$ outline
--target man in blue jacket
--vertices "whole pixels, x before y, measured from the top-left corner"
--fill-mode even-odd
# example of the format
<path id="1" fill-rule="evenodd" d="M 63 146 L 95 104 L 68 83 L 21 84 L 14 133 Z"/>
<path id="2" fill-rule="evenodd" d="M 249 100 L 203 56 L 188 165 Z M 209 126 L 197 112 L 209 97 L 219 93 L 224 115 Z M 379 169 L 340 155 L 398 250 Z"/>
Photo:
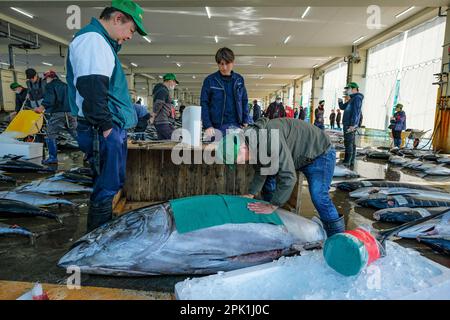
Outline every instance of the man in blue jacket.
<path id="1" fill-rule="evenodd" d="M 359 86 L 356 82 L 351 82 L 345 88 L 347 91 L 347 101 L 344 103 L 342 99 L 338 99 L 339 105 L 339 109 L 344 110 L 343 121 L 344 140 L 345 150 L 345 155 L 344 160 L 342 164 L 348 167 L 353 167 L 355 162 L 356 154 L 355 133 L 360 123 L 362 109 L 362 105 L 364 97 L 359 91 Z"/>
<path id="2" fill-rule="evenodd" d="M 47 146 L 49 155 L 48 159 L 44 160 L 42 164 L 51 165 L 58 164 L 57 151 L 57 139 L 60 132 L 64 130 L 68 131 L 71 136 L 75 139 L 77 139 L 76 126 L 77 128 L 76 118 L 71 115 L 71 110 L 69 104 L 67 84 L 61 81 L 55 72 L 51 70 L 44 73 L 44 79 L 46 82 L 46 90 L 40 107 L 34 109 L 38 113 L 45 112 L 47 120 L 47 136 L 45 139 Z"/>
<path id="3" fill-rule="evenodd" d="M 235 57 L 233 51 L 227 48 L 222 48 L 217 51 L 215 58 L 219 71 L 210 75 L 204 80 L 201 92 L 202 122 L 207 136 L 211 137 L 215 136 L 215 129 L 220 130 L 223 136 L 227 130 L 245 127 L 249 124 L 249 115 L 248 98 L 243 77 L 233 71 Z"/>
<path id="4" fill-rule="evenodd" d="M 113 0 L 111 7 L 105 8 L 98 19 L 93 18 L 90 24 L 79 31 L 71 42 L 67 56 L 67 80 L 69 87 L 69 99 L 72 113 L 78 116 L 78 140 L 80 148 L 86 155 L 94 172 L 94 186 L 89 208 L 87 226 L 88 232 L 102 225 L 112 219 L 112 199 L 124 185 L 127 154 L 127 130 L 135 127 L 137 123 L 137 117 L 130 97 L 127 81 L 118 54 L 122 44 L 126 41 L 131 39 L 136 31 L 143 36 L 147 35 L 143 26 L 143 9 L 131 0 Z"/>

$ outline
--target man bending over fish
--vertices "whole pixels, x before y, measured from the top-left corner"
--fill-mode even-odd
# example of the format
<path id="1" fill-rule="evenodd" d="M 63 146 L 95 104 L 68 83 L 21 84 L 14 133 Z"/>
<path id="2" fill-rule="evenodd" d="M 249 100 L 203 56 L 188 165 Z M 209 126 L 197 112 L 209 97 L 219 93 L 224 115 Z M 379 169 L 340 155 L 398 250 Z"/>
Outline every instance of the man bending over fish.
<path id="1" fill-rule="evenodd" d="M 259 202 L 247 205 L 251 211 L 260 214 L 270 214 L 283 205 L 289 200 L 297 180 L 297 171 L 303 172 L 307 179 L 313 204 L 319 213 L 320 217 L 328 236 L 345 231 L 344 217 L 339 215 L 329 195 L 329 191 L 336 162 L 336 153 L 327 135 L 321 130 L 306 122 L 297 119 L 283 118 L 270 120 L 263 117 L 240 134 L 227 134 L 219 143 L 217 147 L 216 158 L 227 164 L 242 164 L 248 162 L 255 165 L 255 176 L 250 186 L 249 193 L 244 197 L 253 198 L 261 191 L 267 176 L 276 174 L 278 182 L 271 203 Z"/>

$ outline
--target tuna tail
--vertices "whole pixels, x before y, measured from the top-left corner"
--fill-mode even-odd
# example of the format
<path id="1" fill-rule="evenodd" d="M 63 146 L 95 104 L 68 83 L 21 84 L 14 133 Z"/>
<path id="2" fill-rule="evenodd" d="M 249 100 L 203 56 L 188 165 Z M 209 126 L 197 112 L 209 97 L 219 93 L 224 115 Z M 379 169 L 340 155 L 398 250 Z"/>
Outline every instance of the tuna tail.
<path id="1" fill-rule="evenodd" d="M 436 213 L 431 215 L 402 225 L 398 227 L 395 227 L 390 229 L 380 230 L 377 235 L 376 237 L 378 241 L 382 244 L 383 248 L 385 248 L 385 242 L 391 237 L 396 235 L 401 231 L 402 231 L 411 227 L 436 218 L 440 217 L 449 212 L 450 212 L 450 208 L 438 213 Z"/>

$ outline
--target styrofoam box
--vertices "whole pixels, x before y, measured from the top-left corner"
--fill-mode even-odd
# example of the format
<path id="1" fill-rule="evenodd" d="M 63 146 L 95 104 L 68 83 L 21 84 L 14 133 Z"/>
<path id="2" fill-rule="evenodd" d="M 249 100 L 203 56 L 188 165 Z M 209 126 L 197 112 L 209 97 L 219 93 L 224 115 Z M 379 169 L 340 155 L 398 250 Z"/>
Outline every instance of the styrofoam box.
<path id="1" fill-rule="evenodd" d="M 299 256 L 284 258 L 274 262 L 199 278 L 187 279 L 175 285 L 175 293 L 177 300 L 287 300 L 305 299 L 320 300 L 324 299 L 341 300 L 391 299 L 396 300 L 437 299 L 450 300 L 450 269 L 425 258 L 415 251 L 401 247 L 397 244 L 391 244 L 391 257 L 380 259 L 374 263 L 372 269 L 363 271 L 359 276 L 345 277 L 337 273 L 326 265 L 323 259 L 321 251 L 309 252 L 304 256 Z M 377 276 L 379 276 L 380 288 L 376 288 Z"/>
<path id="2" fill-rule="evenodd" d="M 0 157 L 7 155 L 13 155 L 22 156 L 26 159 L 32 159 L 44 156 L 43 155 L 43 143 L 27 143 L 23 142 L 19 143 L 8 143 L 0 142 Z"/>

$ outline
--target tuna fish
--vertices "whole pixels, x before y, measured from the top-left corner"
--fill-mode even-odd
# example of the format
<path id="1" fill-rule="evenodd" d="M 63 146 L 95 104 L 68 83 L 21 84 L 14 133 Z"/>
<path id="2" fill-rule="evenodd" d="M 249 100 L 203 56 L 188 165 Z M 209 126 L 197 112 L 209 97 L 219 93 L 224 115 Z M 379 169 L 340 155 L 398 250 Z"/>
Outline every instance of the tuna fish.
<path id="1" fill-rule="evenodd" d="M 0 199 L 0 216 L 3 217 L 43 217 L 57 220 L 58 222 L 62 223 L 60 218 L 56 215 L 46 210 L 30 205 L 26 203 L 14 200 L 4 199 Z"/>
<path id="2" fill-rule="evenodd" d="M 93 177 L 93 173 L 91 169 L 90 168 L 78 167 L 77 168 L 73 168 L 67 172 L 70 173 L 77 174 L 90 177 Z"/>
<path id="3" fill-rule="evenodd" d="M 438 165 L 438 166 L 433 167 L 425 170 L 423 171 L 426 175 L 441 176 L 450 176 L 450 169 L 442 165 Z"/>
<path id="4" fill-rule="evenodd" d="M 390 153 L 386 151 L 372 150 L 367 153 L 367 158 L 376 159 L 387 160 L 389 159 L 391 155 Z"/>
<path id="5" fill-rule="evenodd" d="M 56 171 L 52 168 L 47 168 L 41 165 L 28 161 L 22 160 L 20 155 L 13 157 L 5 157 L 0 160 L 0 169 L 9 172 L 53 172 Z"/>
<path id="6" fill-rule="evenodd" d="M 441 164 L 450 164 L 450 157 L 441 157 L 443 156 L 439 157 L 436 161 Z"/>
<path id="7" fill-rule="evenodd" d="M 55 205 L 61 205 L 76 206 L 73 202 L 63 199 L 55 197 L 47 196 L 42 194 L 27 192 L 4 191 L 0 193 L 0 198 L 5 199 L 14 200 L 24 202 L 31 205 L 39 207 L 43 207 Z"/>
<path id="8" fill-rule="evenodd" d="M 10 182 L 12 183 L 16 182 L 16 179 L 12 177 L 5 175 L 4 176 L 4 171 L 0 171 L 0 182 Z"/>
<path id="9" fill-rule="evenodd" d="M 70 182 L 63 181 L 59 181 L 37 180 L 39 181 L 34 181 L 29 184 L 21 186 L 15 189 L 15 191 L 22 192 L 30 192 L 46 194 L 53 195 L 58 195 L 80 193 L 88 193 L 92 192 L 92 188 L 87 187 L 78 185 Z"/>
<path id="10" fill-rule="evenodd" d="M 389 162 L 395 165 L 399 165 L 402 166 L 406 165 L 409 161 L 409 160 L 401 156 L 396 156 L 394 155 L 389 158 Z"/>
<path id="11" fill-rule="evenodd" d="M 0 236 L 7 236 L 16 235 L 28 237 L 33 243 L 36 236 L 36 235 L 32 233 L 32 232 L 25 228 L 20 227 L 16 225 L 12 226 L 0 223 Z"/>
<path id="12" fill-rule="evenodd" d="M 359 177 L 359 176 L 356 172 L 349 169 L 343 166 L 336 165 L 335 167 L 334 174 L 333 176 L 336 177 Z"/>
<path id="13" fill-rule="evenodd" d="M 450 255 L 450 236 L 422 236 L 417 238 L 418 241 L 425 244 L 434 250 L 438 252 L 442 253 L 446 255 Z"/>
<path id="14" fill-rule="evenodd" d="M 356 204 L 366 207 L 370 207 L 378 209 L 394 208 L 399 207 L 450 207 L 450 200 L 445 199 L 441 200 L 437 200 L 427 199 L 423 198 L 418 195 L 385 195 L 377 193 L 379 194 L 374 194 L 367 197 L 356 200 Z"/>
<path id="15" fill-rule="evenodd" d="M 93 186 L 93 180 L 91 177 L 75 173 L 67 172 L 63 172 L 57 174 L 52 177 L 46 179 L 46 180 L 51 181 L 65 181 L 73 183 L 91 187 Z"/>
<path id="16" fill-rule="evenodd" d="M 376 211 L 373 215 L 374 219 L 384 222 L 401 223 L 405 223 L 418 220 L 418 219 L 429 216 L 436 213 L 442 212 L 446 210 L 450 209 L 446 207 L 428 208 L 417 208 L 401 207 L 396 208 L 392 208 L 384 209 Z"/>
<path id="17" fill-rule="evenodd" d="M 363 198 L 371 196 L 373 197 L 377 194 L 382 195 L 416 195 L 422 199 L 435 200 L 446 200 L 450 201 L 450 194 L 445 192 L 439 191 L 441 192 L 406 188 L 401 187 L 399 188 L 385 188 L 369 187 L 361 188 L 349 193 L 350 196 L 354 198 Z"/>
<path id="18" fill-rule="evenodd" d="M 384 188 L 397 187 L 401 187 L 414 189 L 434 191 L 438 192 L 442 192 L 442 190 L 435 188 L 418 184 L 400 182 L 396 181 L 389 181 L 378 179 L 370 179 L 366 180 L 345 181 L 333 184 L 333 186 L 341 190 L 346 191 L 353 191 L 360 188 L 365 187 L 380 187 Z"/>
<path id="19" fill-rule="evenodd" d="M 184 233 L 177 233 L 171 206 L 168 202 L 133 211 L 100 227 L 78 240 L 60 260 L 58 266 L 65 268 L 73 264 L 80 267 L 82 272 L 90 274 L 99 274 L 121 276 L 133 276 L 175 274 L 211 274 L 220 271 L 227 271 L 269 262 L 282 256 L 297 252 L 299 246 L 316 245 L 325 239 L 324 231 L 319 223 L 282 210 L 276 210 L 284 225 L 277 225 L 261 223 L 225 224 Z"/>

